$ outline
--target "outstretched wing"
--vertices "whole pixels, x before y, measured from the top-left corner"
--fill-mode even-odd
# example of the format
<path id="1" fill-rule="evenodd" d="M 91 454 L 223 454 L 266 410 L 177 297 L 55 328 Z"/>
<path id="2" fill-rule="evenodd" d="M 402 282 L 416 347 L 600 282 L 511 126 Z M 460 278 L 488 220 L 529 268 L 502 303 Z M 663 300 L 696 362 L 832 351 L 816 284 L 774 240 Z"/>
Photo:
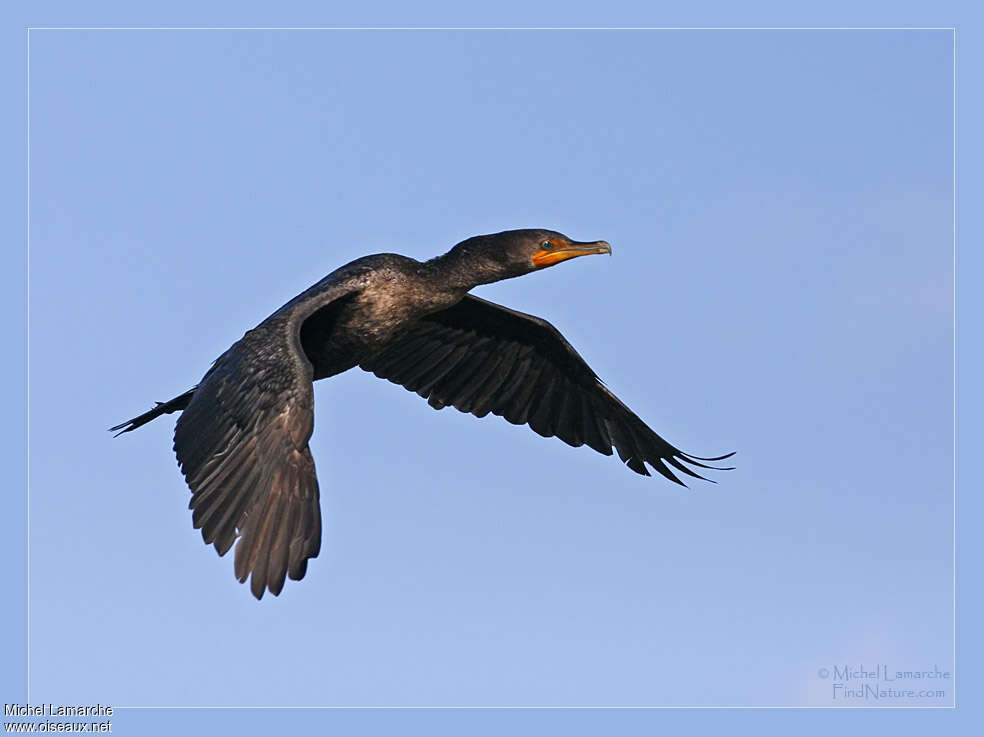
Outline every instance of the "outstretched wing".
<path id="1" fill-rule="evenodd" d="M 284 309 L 244 336 L 217 360 L 195 391 L 175 428 L 174 449 L 192 495 L 189 508 L 193 510 L 193 525 L 201 530 L 206 543 L 213 544 L 221 557 L 238 538 L 235 553 L 235 574 L 241 583 L 251 576 L 251 592 L 259 599 L 267 589 L 274 595 L 280 594 L 287 574 L 296 581 L 305 575 L 308 560 L 319 553 L 321 534 L 318 481 L 308 444 L 313 428 L 312 365 L 300 347 L 295 315 Z"/>
<path id="2" fill-rule="evenodd" d="M 671 468 L 690 477 L 704 478 L 684 464 L 721 471 L 704 463 L 730 457 L 702 458 L 684 453 L 660 437 L 601 383 L 597 376 L 557 330 L 547 321 L 468 295 L 454 307 L 426 316 L 408 333 L 360 367 L 419 394 L 438 410 L 448 405 L 483 418 L 489 411 L 515 424 L 525 424 L 544 437 L 555 436 L 573 446 L 586 445 L 609 456 L 614 446 L 620 457 L 634 472 L 650 476 L 646 463 L 668 479 L 682 484 Z"/>

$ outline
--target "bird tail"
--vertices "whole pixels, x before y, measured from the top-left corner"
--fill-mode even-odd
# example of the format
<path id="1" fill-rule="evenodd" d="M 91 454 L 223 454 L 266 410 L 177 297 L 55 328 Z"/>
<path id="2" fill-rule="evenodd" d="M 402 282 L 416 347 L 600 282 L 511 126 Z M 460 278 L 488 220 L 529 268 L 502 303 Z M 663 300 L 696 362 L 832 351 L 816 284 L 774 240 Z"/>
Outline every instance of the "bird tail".
<path id="1" fill-rule="evenodd" d="M 144 425 L 162 415 L 184 410 L 188 405 L 197 387 L 195 387 L 165 403 L 157 402 L 154 408 L 134 418 L 110 428 L 109 431 L 116 432 L 115 437 Z"/>

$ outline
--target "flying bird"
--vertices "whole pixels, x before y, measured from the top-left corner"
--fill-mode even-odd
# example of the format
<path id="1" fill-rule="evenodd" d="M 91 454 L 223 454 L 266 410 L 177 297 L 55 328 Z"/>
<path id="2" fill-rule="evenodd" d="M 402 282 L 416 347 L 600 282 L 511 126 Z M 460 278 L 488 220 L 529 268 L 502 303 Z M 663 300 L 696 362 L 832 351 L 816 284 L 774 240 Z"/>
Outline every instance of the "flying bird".
<path id="1" fill-rule="evenodd" d="M 222 557 L 236 543 L 233 568 L 240 583 L 250 579 L 251 593 L 259 600 L 266 590 L 279 596 L 287 576 L 299 581 L 320 549 L 321 523 L 318 480 L 308 443 L 313 431 L 313 382 L 358 367 L 420 394 L 435 410 L 450 406 L 479 417 L 492 413 L 547 437 L 554 436 L 574 447 L 585 445 L 607 456 L 616 453 L 633 472 L 649 476 L 647 465 L 671 481 L 682 484 L 676 473 L 703 479 L 693 468 L 731 470 L 709 465 L 734 454 L 705 458 L 686 454 L 660 437 L 610 391 L 555 327 L 542 319 L 469 295 L 476 286 L 526 274 L 583 255 L 612 253 L 607 241 L 577 242 L 552 230 L 524 229 L 468 238 L 443 255 L 425 262 L 395 254 L 369 255 L 339 268 L 277 310 L 224 352 L 194 388 L 110 430 L 127 433 L 162 415 L 181 411 L 174 433 L 174 451 L 191 493 L 192 524 Z"/>

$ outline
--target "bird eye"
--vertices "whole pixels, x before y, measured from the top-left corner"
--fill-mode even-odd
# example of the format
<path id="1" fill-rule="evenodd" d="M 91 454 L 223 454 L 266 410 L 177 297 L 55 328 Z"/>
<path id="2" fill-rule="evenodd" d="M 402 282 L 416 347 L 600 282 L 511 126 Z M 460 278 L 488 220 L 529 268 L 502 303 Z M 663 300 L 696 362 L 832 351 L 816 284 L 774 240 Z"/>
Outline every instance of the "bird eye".
<path id="1" fill-rule="evenodd" d="M 552 242 L 550 240 L 546 240 L 541 243 L 541 249 L 546 250 L 550 250 L 553 246 Z"/>

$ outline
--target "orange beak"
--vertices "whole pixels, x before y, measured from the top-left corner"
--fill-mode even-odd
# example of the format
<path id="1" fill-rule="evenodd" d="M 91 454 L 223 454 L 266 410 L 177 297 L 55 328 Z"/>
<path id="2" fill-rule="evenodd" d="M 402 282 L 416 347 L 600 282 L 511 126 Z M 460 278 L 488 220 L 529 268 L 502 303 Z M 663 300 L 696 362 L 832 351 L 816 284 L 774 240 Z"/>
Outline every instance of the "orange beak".
<path id="1" fill-rule="evenodd" d="M 532 256 L 532 262 L 538 268 L 542 268 L 584 255 L 612 253 L 611 247 L 606 241 L 584 242 L 551 242 L 551 248 L 542 248 Z"/>

